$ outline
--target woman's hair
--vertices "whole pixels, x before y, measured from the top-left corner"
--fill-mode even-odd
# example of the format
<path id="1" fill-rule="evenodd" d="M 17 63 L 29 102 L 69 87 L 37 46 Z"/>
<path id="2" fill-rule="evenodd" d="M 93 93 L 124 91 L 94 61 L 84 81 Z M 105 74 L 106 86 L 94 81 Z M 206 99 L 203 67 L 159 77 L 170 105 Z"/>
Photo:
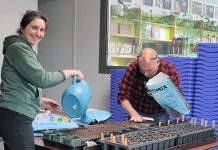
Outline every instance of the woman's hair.
<path id="1" fill-rule="evenodd" d="M 33 20 L 37 18 L 43 19 L 46 25 L 46 30 L 48 25 L 48 20 L 46 16 L 40 11 L 35 11 L 27 10 L 25 14 L 23 16 L 22 20 L 20 22 L 20 26 L 18 30 L 17 29 L 17 33 L 21 35 L 22 34 L 21 29 L 23 29 Z"/>

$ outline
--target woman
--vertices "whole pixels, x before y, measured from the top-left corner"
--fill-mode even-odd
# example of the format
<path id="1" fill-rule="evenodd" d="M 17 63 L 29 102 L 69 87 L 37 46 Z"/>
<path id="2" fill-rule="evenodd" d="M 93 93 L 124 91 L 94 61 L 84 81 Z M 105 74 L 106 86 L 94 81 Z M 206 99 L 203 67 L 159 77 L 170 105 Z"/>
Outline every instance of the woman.
<path id="1" fill-rule="evenodd" d="M 48 72 L 42 67 L 38 61 L 37 56 L 32 46 L 36 45 L 41 41 L 45 34 L 47 27 L 47 18 L 39 11 L 30 11 L 28 10 L 21 20 L 19 29 L 17 31 L 18 35 L 13 35 L 5 38 L 3 45 L 3 52 L 4 56 L 1 73 L 1 84 L 0 107 L 0 137 L 2 137 L 5 143 L 6 148 L 11 150 L 30 150 L 35 149 L 34 142 L 32 123 L 33 120 L 39 111 L 40 107 L 51 110 L 53 112 L 61 107 L 60 105 L 52 99 L 42 97 L 42 92 L 41 88 L 47 88 L 58 84 L 66 80 L 66 78 L 77 75 L 80 80 L 84 77 L 83 73 L 79 70 L 66 70 L 55 72 Z"/>

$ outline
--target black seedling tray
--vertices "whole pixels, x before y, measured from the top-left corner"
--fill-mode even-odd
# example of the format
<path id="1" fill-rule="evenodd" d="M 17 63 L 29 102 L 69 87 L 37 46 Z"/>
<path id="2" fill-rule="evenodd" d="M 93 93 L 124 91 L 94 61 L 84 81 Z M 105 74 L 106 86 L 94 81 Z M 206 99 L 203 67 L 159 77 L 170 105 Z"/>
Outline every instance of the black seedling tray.
<path id="1" fill-rule="evenodd" d="M 109 138 L 106 138 L 102 140 L 100 140 L 102 148 L 102 150 L 142 150 L 140 149 L 147 150 L 159 150 L 168 148 L 173 147 L 177 136 L 173 136 L 170 134 L 163 134 L 160 132 L 156 131 L 142 130 L 138 130 L 140 131 L 136 131 L 125 134 L 125 136 L 128 140 L 128 145 L 126 146 L 123 144 L 121 144 L 121 136 L 116 136 L 116 140 L 115 143 L 111 142 Z"/>
<path id="2" fill-rule="evenodd" d="M 112 142 L 109 138 L 106 138 L 100 141 L 103 150 L 150 150 L 169 149 L 173 147 L 190 144 L 192 143 L 204 141 L 208 139 L 214 138 L 214 129 L 210 127 L 205 127 L 198 125 L 193 125 L 186 122 L 184 123 L 172 124 L 159 127 L 155 126 L 149 127 L 144 127 L 140 128 L 133 132 L 122 133 L 122 131 L 118 132 L 115 135 L 116 142 Z M 120 134 L 124 134 L 125 136 L 128 140 L 128 145 L 121 144 L 121 138 Z"/>

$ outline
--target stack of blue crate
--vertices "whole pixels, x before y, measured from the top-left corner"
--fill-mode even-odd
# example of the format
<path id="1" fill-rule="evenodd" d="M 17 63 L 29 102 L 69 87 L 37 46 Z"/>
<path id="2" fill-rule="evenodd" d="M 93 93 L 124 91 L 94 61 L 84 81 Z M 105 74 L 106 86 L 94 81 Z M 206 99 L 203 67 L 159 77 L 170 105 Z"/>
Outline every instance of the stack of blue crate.
<path id="1" fill-rule="evenodd" d="M 199 121 L 202 119 L 207 120 L 210 126 L 213 120 L 216 122 L 216 133 L 218 136 L 218 66 L 218 53 L 217 48 L 218 50 L 218 44 L 213 44 L 209 43 L 211 44 L 199 44 L 198 59 L 196 69 L 197 75 L 196 73 L 195 80 L 194 100 L 193 115 Z"/>
<path id="2" fill-rule="evenodd" d="M 110 86 L 110 112 L 112 115 L 110 119 L 111 121 L 116 122 L 120 121 L 124 121 L 128 120 L 128 115 L 123 109 L 117 102 L 117 94 L 119 90 L 119 82 L 121 78 L 122 78 L 124 74 L 126 69 L 111 69 Z"/>

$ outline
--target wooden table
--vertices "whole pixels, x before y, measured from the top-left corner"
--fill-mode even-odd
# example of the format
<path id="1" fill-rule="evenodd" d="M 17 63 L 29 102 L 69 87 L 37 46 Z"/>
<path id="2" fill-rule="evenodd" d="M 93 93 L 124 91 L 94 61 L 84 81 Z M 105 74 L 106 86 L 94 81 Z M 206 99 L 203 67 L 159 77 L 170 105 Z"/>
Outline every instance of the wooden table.
<path id="1" fill-rule="evenodd" d="M 213 142 L 215 143 L 212 143 L 202 146 L 190 149 L 191 150 L 204 150 L 218 146 L 218 142 Z"/>

